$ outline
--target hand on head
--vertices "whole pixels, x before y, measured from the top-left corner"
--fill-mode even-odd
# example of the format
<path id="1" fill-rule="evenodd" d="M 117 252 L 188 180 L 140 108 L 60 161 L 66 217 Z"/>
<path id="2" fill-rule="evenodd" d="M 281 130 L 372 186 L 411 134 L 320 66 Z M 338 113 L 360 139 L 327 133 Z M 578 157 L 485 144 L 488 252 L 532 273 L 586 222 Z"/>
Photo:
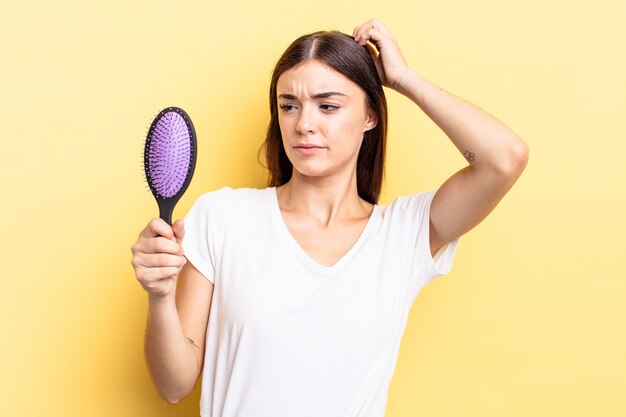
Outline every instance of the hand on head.
<path id="1" fill-rule="evenodd" d="M 402 55 L 397 41 L 395 37 L 382 23 L 375 19 L 372 19 L 354 28 L 352 36 L 359 44 L 367 46 L 373 58 L 383 85 L 401 92 L 403 80 L 409 69 Z"/>

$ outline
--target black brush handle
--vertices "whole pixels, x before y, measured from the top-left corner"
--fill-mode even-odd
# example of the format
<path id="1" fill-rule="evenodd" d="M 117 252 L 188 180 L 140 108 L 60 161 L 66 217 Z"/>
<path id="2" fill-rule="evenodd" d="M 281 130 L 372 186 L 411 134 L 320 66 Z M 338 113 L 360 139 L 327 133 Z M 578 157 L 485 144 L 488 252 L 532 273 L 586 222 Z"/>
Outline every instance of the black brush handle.
<path id="1" fill-rule="evenodd" d="M 180 198 L 169 198 L 165 199 L 161 198 L 157 198 L 157 201 L 160 213 L 160 218 L 164 220 L 167 224 L 172 225 L 172 216 L 174 208 Z"/>

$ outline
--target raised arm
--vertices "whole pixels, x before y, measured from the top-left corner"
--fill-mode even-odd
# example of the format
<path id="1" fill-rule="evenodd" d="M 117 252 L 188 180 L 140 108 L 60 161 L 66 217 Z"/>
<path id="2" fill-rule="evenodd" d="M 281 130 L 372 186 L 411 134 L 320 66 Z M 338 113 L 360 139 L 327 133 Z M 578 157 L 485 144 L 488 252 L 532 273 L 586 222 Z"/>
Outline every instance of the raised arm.
<path id="1" fill-rule="evenodd" d="M 495 207 L 519 177 L 527 164 L 528 156 L 528 147 L 517 135 L 492 116 L 466 101 L 435 86 L 407 66 L 394 36 L 378 21 L 374 19 L 358 26 L 353 33 L 356 41 L 368 47 L 374 58 L 383 84 L 410 98 L 439 126 L 470 164 L 454 174 L 440 186 L 432 202 L 430 212 L 430 239 L 431 253 L 435 254 L 443 246 L 470 230 L 484 219 Z"/>

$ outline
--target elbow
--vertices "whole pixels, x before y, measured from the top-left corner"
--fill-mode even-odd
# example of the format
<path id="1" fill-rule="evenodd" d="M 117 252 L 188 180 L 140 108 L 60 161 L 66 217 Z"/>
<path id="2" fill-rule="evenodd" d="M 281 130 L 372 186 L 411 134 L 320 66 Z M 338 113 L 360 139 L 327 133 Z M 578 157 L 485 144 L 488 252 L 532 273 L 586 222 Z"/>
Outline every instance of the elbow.
<path id="1" fill-rule="evenodd" d="M 177 397 L 162 397 L 168 405 L 175 405 L 179 403 L 183 398 Z"/>
<path id="2" fill-rule="evenodd" d="M 179 392 L 159 390 L 158 393 L 161 398 L 169 405 L 175 405 L 179 403 L 187 397 L 191 392 Z"/>
<path id="3" fill-rule="evenodd" d="M 527 144 L 523 141 L 519 139 L 517 144 L 513 148 L 511 152 L 512 165 L 518 170 L 520 174 L 525 168 L 528 162 L 529 156 L 529 148 Z"/>
<path id="4" fill-rule="evenodd" d="M 523 172 L 528 162 L 529 156 L 529 147 L 524 141 L 517 137 L 516 139 L 506 150 L 500 162 L 499 172 L 503 175 L 510 178 L 517 179 Z"/>
<path id="5" fill-rule="evenodd" d="M 186 396 L 180 395 L 166 395 L 160 394 L 161 398 L 168 404 L 171 405 L 175 405 L 182 401 Z"/>

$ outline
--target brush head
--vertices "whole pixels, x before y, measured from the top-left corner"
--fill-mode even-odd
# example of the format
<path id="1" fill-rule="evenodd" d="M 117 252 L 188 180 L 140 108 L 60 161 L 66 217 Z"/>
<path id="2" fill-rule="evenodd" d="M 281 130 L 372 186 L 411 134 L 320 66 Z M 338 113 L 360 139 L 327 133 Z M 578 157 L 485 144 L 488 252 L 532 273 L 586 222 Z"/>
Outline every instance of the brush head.
<path id="1" fill-rule="evenodd" d="M 144 168 L 148 185 L 158 203 L 164 218 L 162 200 L 169 201 L 172 211 L 175 204 L 185 191 L 191 180 L 195 166 L 197 145 L 194 127 L 187 113 L 178 107 L 168 107 L 160 112 L 151 124 L 147 136 L 144 151 Z"/>

